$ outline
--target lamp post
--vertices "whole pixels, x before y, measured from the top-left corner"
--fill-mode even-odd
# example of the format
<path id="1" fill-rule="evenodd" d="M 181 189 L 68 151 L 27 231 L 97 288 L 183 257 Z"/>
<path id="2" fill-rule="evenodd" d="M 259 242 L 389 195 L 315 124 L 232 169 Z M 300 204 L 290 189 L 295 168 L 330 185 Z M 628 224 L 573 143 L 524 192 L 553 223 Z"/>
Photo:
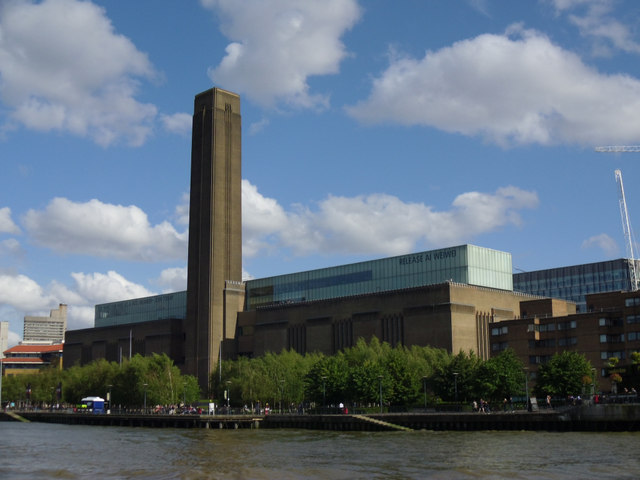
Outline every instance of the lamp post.
<path id="1" fill-rule="evenodd" d="M 146 416 L 147 410 L 147 388 L 148 384 L 146 383 L 143 384 L 144 388 L 144 413 Z"/>
<path id="2" fill-rule="evenodd" d="M 227 389 L 227 414 L 231 413 L 230 412 L 230 386 L 231 382 L 230 381 L 226 381 Z"/>
<path id="3" fill-rule="evenodd" d="M 458 401 L 458 397 L 457 382 L 457 378 L 459 374 L 458 372 L 453 372 L 454 378 L 454 397 L 456 404 Z"/>
<path id="4" fill-rule="evenodd" d="M 529 411 L 530 406 L 529 401 L 529 397 L 528 378 L 528 367 L 526 367 L 524 368 L 525 376 L 525 381 L 526 401 L 526 410 Z"/>
<path id="5" fill-rule="evenodd" d="M 379 390 L 380 408 L 380 413 L 383 413 L 383 406 L 382 387 L 382 375 L 380 375 L 378 376 L 379 382 Z"/>
<path id="6" fill-rule="evenodd" d="M 596 393 L 596 377 L 597 373 L 596 368 L 592 368 L 592 402 L 594 398 Z"/>
<path id="7" fill-rule="evenodd" d="M 282 415 L 283 411 L 284 395 L 284 386 L 285 382 L 284 380 L 280 380 L 280 387 L 281 392 L 280 405 L 280 412 Z"/>
<path id="8" fill-rule="evenodd" d="M 427 406 L 427 396 L 426 383 L 427 377 L 425 376 L 422 377 L 423 382 L 424 394 L 424 408 L 426 412 Z"/>
<path id="9" fill-rule="evenodd" d="M 112 393 L 111 395 L 112 389 L 112 385 L 110 384 L 108 385 L 107 386 L 108 390 L 107 395 L 107 399 L 108 405 L 107 414 L 110 414 L 111 412 L 111 403 Z"/>
<path id="10" fill-rule="evenodd" d="M 323 392 L 323 408 L 327 409 L 326 408 L 326 381 L 327 377 L 326 376 L 322 376 Z"/>

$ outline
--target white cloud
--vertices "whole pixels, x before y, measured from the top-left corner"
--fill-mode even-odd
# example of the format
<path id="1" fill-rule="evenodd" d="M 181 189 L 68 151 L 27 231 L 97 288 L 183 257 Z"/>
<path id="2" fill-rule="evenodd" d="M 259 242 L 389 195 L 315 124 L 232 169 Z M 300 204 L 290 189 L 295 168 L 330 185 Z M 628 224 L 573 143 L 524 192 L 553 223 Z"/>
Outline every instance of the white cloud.
<path id="1" fill-rule="evenodd" d="M 604 75 L 587 66 L 574 54 L 555 45 L 543 34 L 514 26 L 504 35 L 485 34 L 434 52 L 428 51 L 423 59 L 393 58 L 388 68 L 374 82 L 369 98 L 347 109 L 348 113 L 363 123 L 393 123 L 434 127 L 444 131 L 482 137 L 488 141 L 503 145 L 536 143 L 546 145 L 565 143 L 585 145 L 627 143 L 640 140 L 637 128 L 640 105 L 640 80 L 624 75 Z"/>
<path id="2" fill-rule="evenodd" d="M 254 257 L 258 252 L 269 249 L 273 242 L 269 242 L 272 236 L 283 235 L 289 227 L 289 221 L 286 213 L 276 200 L 262 196 L 258 191 L 256 187 L 246 180 L 242 180 L 242 202 L 243 256 Z"/>
<path id="3" fill-rule="evenodd" d="M 98 273 L 87 274 L 79 272 L 72 273 L 71 275 L 75 282 L 75 291 L 84 298 L 91 304 L 106 303 L 123 300 L 150 296 L 155 294 L 139 284 L 136 284 L 126 279 L 121 275 L 114 271 L 110 271 L 106 274 Z"/>
<path id="4" fill-rule="evenodd" d="M 187 233 L 179 233 L 166 221 L 154 226 L 150 225 L 146 214 L 139 207 L 106 204 L 94 199 L 85 203 L 76 203 L 64 198 L 54 198 L 43 211 L 29 210 L 24 217 L 23 224 L 34 242 L 60 253 L 82 254 L 138 261 L 152 261 L 178 259 L 185 259 L 187 250 Z"/>
<path id="5" fill-rule="evenodd" d="M 113 270 L 105 274 L 96 272 L 88 274 L 79 272 L 72 273 L 73 284 L 69 286 L 54 282 L 45 287 L 40 286 L 36 281 L 24 275 L 0 274 L 0 320 L 9 321 L 15 344 L 20 339 L 24 315 L 47 315 L 48 311 L 62 303 L 68 305 L 68 314 L 67 329 L 89 328 L 94 326 L 94 313 L 96 304 L 149 296 L 157 294 L 142 286 L 128 280 Z"/>
<path id="6" fill-rule="evenodd" d="M 320 203 L 317 210 L 298 206 L 288 213 L 275 200 L 263 197 L 254 186 L 245 181 L 243 185 L 243 255 L 248 258 L 277 248 L 288 247 L 294 254 L 304 255 L 314 252 L 333 254 L 379 254 L 394 255 L 413 251 L 420 247 L 436 247 L 466 242 L 481 234 L 498 230 L 508 225 L 521 225 L 519 210 L 538 207 L 538 194 L 510 186 L 498 189 L 495 193 L 468 192 L 456 197 L 449 211 L 436 212 L 430 206 L 420 203 L 406 203 L 393 196 L 382 194 L 353 197 L 330 197 Z"/>
<path id="7" fill-rule="evenodd" d="M 608 54 L 608 50 L 612 47 L 627 53 L 640 53 L 640 44 L 633 39 L 634 31 L 622 22 L 613 17 L 614 2 L 610 0 L 550 0 L 558 14 L 566 13 L 577 10 L 581 12 L 568 14 L 568 20 L 579 29 L 581 35 L 592 38 L 595 42 L 594 51 L 599 54 Z M 627 10 L 623 19 L 633 21 L 634 17 L 629 15 Z"/>
<path id="8" fill-rule="evenodd" d="M 603 233 L 598 235 L 591 237 L 583 241 L 582 248 L 586 249 L 591 248 L 598 248 L 602 250 L 604 254 L 608 257 L 613 257 L 619 254 L 619 248 L 615 240 L 607 234 Z"/>
<path id="9" fill-rule="evenodd" d="M 21 230 L 17 226 L 13 221 L 11 217 L 11 211 L 9 207 L 0 208 L 0 233 L 19 234 Z"/>
<path id="10" fill-rule="evenodd" d="M 33 280 L 24 275 L 14 275 L 0 274 L 0 305 L 5 304 L 9 305 L 23 311 L 38 311 L 52 308 L 57 305 L 56 299 Z"/>
<path id="11" fill-rule="evenodd" d="M 308 78 L 315 75 L 337 74 L 341 62 L 347 54 L 344 44 L 340 40 L 341 36 L 357 22 L 362 13 L 355 0 L 326 0 L 322 2 L 308 2 L 296 0 L 200 0 L 203 6 L 214 11 L 219 15 L 223 34 L 232 41 L 226 48 L 226 55 L 219 65 L 209 70 L 209 76 L 216 83 L 246 95 L 262 105 L 271 106 L 279 102 L 297 107 L 310 108 L 327 106 L 328 100 L 326 96 L 310 93 Z"/>
<path id="12" fill-rule="evenodd" d="M 167 131 L 184 136 L 188 136 L 191 132 L 192 128 L 192 116 L 187 113 L 177 113 L 172 115 L 160 114 L 160 120 Z"/>
<path id="13" fill-rule="evenodd" d="M 167 293 L 186 290 L 187 288 L 187 266 L 183 267 L 179 267 L 169 268 L 162 271 L 159 278 L 155 280 L 155 283 L 163 287 L 163 293 Z"/>
<path id="14" fill-rule="evenodd" d="M 10 0 L 0 3 L 0 97 L 10 111 L 10 117 L 30 129 L 46 131 L 58 130 L 92 138 L 96 143 L 105 146 L 122 139 L 132 145 L 141 145 L 151 132 L 151 123 L 156 115 L 156 106 L 139 103 L 134 97 L 139 87 L 139 78 L 153 78 L 156 74 L 146 55 L 137 50 L 129 39 L 116 33 L 104 10 L 90 2 L 74 0 L 44 0 L 40 2 Z"/>
<path id="15" fill-rule="evenodd" d="M 180 203 L 176 207 L 175 212 L 176 222 L 180 225 L 189 225 L 189 211 L 190 193 L 184 193 L 181 198 Z"/>

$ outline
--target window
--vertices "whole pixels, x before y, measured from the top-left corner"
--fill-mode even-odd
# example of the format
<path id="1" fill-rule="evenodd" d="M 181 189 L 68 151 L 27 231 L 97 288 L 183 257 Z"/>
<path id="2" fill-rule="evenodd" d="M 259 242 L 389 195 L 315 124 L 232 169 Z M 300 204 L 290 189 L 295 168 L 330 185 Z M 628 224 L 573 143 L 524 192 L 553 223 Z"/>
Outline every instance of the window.
<path id="1" fill-rule="evenodd" d="M 558 339 L 558 346 L 569 346 L 576 345 L 577 343 L 577 337 L 564 337 L 566 338 L 562 338 Z"/>
<path id="2" fill-rule="evenodd" d="M 502 351 L 508 348 L 508 343 L 506 342 L 499 342 L 497 343 L 492 343 L 492 351 L 496 352 L 501 351 Z"/>
<path id="3" fill-rule="evenodd" d="M 508 327 L 506 326 L 502 326 L 504 327 L 500 327 L 492 328 L 491 335 L 494 336 L 502 335 L 508 333 Z"/>
<path id="4" fill-rule="evenodd" d="M 617 358 L 621 360 L 625 359 L 625 352 L 623 351 L 601 351 L 601 359 L 603 360 L 607 360 L 611 358 Z"/>
<path id="5" fill-rule="evenodd" d="M 555 339 L 551 338 L 550 339 L 534 340 L 529 340 L 529 348 L 551 348 L 555 347 Z"/>
<path id="6" fill-rule="evenodd" d="M 640 340 L 640 332 L 629 332 L 628 335 L 628 341 L 633 341 Z"/>
<path id="7" fill-rule="evenodd" d="M 600 335 L 600 343 L 620 343 L 625 341 L 625 335 L 623 334 L 609 335 L 604 334 Z"/>
<path id="8" fill-rule="evenodd" d="M 627 318 L 627 323 L 629 324 L 640 323 L 640 315 L 629 315 L 625 318 Z"/>
<path id="9" fill-rule="evenodd" d="M 626 298 L 625 301 L 625 306 L 628 307 L 632 306 L 636 306 L 640 305 L 640 297 L 633 297 L 631 298 Z"/>
<path id="10" fill-rule="evenodd" d="M 529 332 L 534 332 L 532 331 L 541 332 L 550 332 L 555 331 L 555 323 L 550 323 L 546 324 L 529 324 L 527 330 Z"/>
<path id="11" fill-rule="evenodd" d="M 574 329 L 578 326 L 575 320 L 572 321 L 561 322 L 557 325 L 559 331 L 564 330 Z"/>
<path id="12" fill-rule="evenodd" d="M 608 318 L 606 317 L 603 317 L 599 318 L 599 326 L 604 327 L 619 327 L 623 325 L 623 322 L 621 317 Z"/>

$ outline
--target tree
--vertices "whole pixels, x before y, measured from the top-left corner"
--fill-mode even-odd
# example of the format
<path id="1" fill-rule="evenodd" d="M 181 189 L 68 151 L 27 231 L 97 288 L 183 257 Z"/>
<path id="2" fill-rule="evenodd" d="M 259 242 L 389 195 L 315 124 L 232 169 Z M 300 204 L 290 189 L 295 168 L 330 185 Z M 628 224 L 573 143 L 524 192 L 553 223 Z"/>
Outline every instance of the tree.
<path id="1" fill-rule="evenodd" d="M 457 399 L 466 402 L 471 399 L 481 397 L 486 394 L 478 387 L 478 369 L 483 361 L 472 352 L 468 353 L 461 351 L 457 354 L 449 357 L 449 359 L 436 366 L 433 376 L 429 379 L 429 383 L 433 385 L 434 392 L 442 398 L 451 401 L 455 400 L 457 390 Z"/>
<path id="2" fill-rule="evenodd" d="M 539 366 L 537 374 L 537 381 L 535 391 L 538 396 L 550 395 L 564 397 L 581 395 L 584 386 L 583 379 L 586 377 L 590 377 L 592 368 L 585 356 L 573 351 L 563 351 L 565 352 L 555 354 L 548 362 Z"/>
<path id="3" fill-rule="evenodd" d="M 478 370 L 478 386 L 483 393 L 484 398 L 496 401 L 508 398 L 524 390 L 525 380 L 524 365 L 512 349 L 506 349 L 498 355 L 489 359 L 481 364 Z"/>

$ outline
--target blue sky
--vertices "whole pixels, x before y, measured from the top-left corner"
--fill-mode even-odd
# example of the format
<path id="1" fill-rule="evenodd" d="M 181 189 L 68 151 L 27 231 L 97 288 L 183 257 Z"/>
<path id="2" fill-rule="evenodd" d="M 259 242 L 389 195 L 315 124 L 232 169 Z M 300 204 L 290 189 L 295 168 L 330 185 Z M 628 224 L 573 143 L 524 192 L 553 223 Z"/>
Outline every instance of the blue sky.
<path id="1" fill-rule="evenodd" d="M 401 0 L 184 0 L 92 0 L 2 0 L 0 8 L 0 320 L 10 322 L 10 346 L 21 339 L 23 315 L 45 314 L 60 303 L 69 304 L 69 329 L 92 327 L 94 304 L 185 289 L 191 116 L 194 95 L 215 85 L 241 94 L 243 125 L 243 270 L 249 279 L 467 243 L 512 252 L 514 269 L 527 271 L 618 258 L 626 255 L 613 170 L 622 169 L 631 223 L 640 222 L 638 154 L 596 154 L 596 145 L 632 145 L 640 142 L 640 3 L 633 0 Z"/>

